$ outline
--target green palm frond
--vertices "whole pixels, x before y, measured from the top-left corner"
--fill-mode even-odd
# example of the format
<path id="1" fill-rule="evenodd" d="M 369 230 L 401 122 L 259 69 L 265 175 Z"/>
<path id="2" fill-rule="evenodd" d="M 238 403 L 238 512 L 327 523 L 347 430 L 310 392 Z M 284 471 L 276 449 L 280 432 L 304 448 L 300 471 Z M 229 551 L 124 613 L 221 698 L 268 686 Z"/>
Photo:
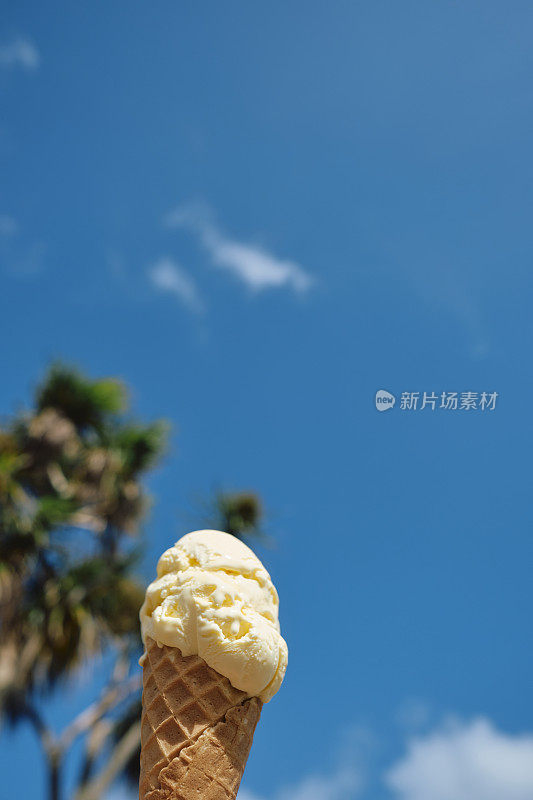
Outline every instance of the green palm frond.
<path id="1" fill-rule="evenodd" d="M 119 639 L 139 640 L 138 612 L 143 598 L 142 588 L 133 573 L 134 559 L 123 537 L 137 531 L 148 504 L 141 482 L 144 475 L 164 450 L 167 427 L 162 423 L 142 424 L 125 418 L 127 396 L 124 385 L 116 379 L 92 380 L 75 369 L 57 363 L 49 370 L 36 394 L 34 410 L 13 418 L 0 432 L 0 622 L 1 626 L 0 657 L 9 645 L 19 654 L 0 689 L 0 707 L 10 688 L 30 695 L 34 689 L 44 690 L 75 670 L 82 661 Z"/>
<path id="2" fill-rule="evenodd" d="M 109 416 L 119 414 L 125 410 L 127 402 L 127 392 L 123 383 L 115 379 L 89 380 L 76 369 L 55 363 L 49 371 L 42 385 L 37 390 L 36 404 L 39 411 L 49 408 L 54 408 L 74 423 L 75 426 L 83 431 L 90 427 L 101 431 Z"/>
<path id="3" fill-rule="evenodd" d="M 124 475 L 130 477 L 153 466 L 161 456 L 164 449 L 169 430 L 167 422 L 159 421 L 147 426 L 133 425 L 126 425 L 116 432 L 111 445 L 119 450 L 123 457 Z"/>
<path id="4" fill-rule="evenodd" d="M 260 534 L 260 524 L 263 514 L 261 501 L 258 495 L 252 492 L 221 492 L 216 495 L 215 502 L 215 515 L 217 527 L 239 538 Z"/>

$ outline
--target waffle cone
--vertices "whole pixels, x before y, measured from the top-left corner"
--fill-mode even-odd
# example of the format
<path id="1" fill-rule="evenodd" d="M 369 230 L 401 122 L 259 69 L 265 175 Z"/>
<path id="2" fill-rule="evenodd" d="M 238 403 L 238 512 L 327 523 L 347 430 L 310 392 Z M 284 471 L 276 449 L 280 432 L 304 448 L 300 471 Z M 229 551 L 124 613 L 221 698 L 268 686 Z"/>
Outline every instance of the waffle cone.
<path id="1" fill-rule="evenodd" d="M 228 679 L 209 667 L 199 656 L 183 656 L 178 648 L 158 645 L 148 637 L 143 667 L 143 687 L 141 733 L 141 768 L 139 794 L 141 800 L 235 800 L 251 745 L 254 731 L 261 712 L 262 702 L 257 698 L 248 698 L 245 693 L 234 688 Z"/>

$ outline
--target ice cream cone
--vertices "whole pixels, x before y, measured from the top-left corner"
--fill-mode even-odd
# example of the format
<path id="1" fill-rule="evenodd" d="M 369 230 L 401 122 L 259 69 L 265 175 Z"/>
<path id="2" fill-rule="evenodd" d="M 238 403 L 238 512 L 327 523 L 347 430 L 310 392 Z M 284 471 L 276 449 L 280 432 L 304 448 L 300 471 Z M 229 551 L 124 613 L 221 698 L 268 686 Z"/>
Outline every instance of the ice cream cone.
<path id="1" fill-rule="evenodd" d="M 152 639 L 146 638 L 143 665 L 143 704 L 141 730 L 141 771 L 139 795 L 141 800 L 235 800 L 250 749 L 255 728 L 263 705 L 257 697 L 249 698 L 245 692 L 235 689 L 227 678 L 210 668 L 200 656 L 183 656 L 179 648 L 156 644 Z"/>
<path id="2" fill-rule="evenodd" d="M 187 534 L 161 555 L 157 567 L 157 577 L 147 588 L 140 616 L 145 652 L 141 660 L 143 667 L 143 704 L 141 728 L 141 757 L 140 800 L 235 800 L 263 703 L 271 700 L 281 686 L 287 663 L 287 646 L 280 632 L 278 616 L 278 594 L 269 574 L 258 558 L 243 542 L 224 532 L 205 530 Z"/>

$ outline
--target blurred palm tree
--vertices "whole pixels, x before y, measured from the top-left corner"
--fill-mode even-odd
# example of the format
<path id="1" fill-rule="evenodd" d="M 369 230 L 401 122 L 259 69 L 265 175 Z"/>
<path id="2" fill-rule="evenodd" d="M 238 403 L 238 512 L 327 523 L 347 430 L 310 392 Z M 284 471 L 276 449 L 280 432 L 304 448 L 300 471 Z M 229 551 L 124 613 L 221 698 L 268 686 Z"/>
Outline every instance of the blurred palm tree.
<path id="1" fill-rule="evenodd" d="M 84 736 L 84 751 L 75 798 L 79 800 L 98 800 L 121 772 L 137 780 L 140 727 L 140 672 L 132 666 L 140 652 L 139 610 L 145 590 L 135 573 L 138 550 L 136 539 L 149 502 L 141 482 L 164 452 L 168 427 L 163 421 L 147 424 L 127 419 L 127 394 L 124 385 L 116 379 L 91 380 L 74 369 L 55 364 L 37 390 L 33 410 L 16 416 L 0 428 L 0 714 L 12 725 L 28 720 L 37 732 L 46 757 L 50 800 L 61 800 L 63 762 L 74 741 Z M 42 699 L 90 659 L 105 651 L 115 656 L 109 679 L 99 698 L 56 736 L 42 716 Z M 220 493 L 215 500 L 219 526 L 240 537 L 257 531 L 262 508 L 254 493 Z"/>
<path id="2" fill-rule="evenodd" d="M 262 506 L 259 498 L 254 492 L 217 492 L 214 502 L 213 517 L 213 528 L 227 532 L 239 538 L 246 538 L 250 536 L 256 536 L 260 533 L 259 526 L 262 515 Z"/>

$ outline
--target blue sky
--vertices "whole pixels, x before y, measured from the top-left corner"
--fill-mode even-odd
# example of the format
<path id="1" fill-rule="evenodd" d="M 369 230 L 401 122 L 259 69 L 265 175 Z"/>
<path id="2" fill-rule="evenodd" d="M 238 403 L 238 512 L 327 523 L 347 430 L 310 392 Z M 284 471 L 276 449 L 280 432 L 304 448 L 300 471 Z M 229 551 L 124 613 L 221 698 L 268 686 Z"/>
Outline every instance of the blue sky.
<path id="1" fill-rule="evenodd" d="M 149 485 L 157 501 L 147 527 L 146 578 L 152 575 L 158 554 L 199 522 L 198 500 L 216 487 L 255 488 L 264 498 L 275 549 L 259 551 L 280 589 L 282 627 L 291 651 L 286 683 L 262 716 L 242 789 L 243 800 L 529 800 L 533 797 L 530 630 L 532 537 L 531 468 L 532 141 L 533 9 L 528 2 L 353 2 L 195 3 L 173 2 L 41 3 L 4 1 L 0 37 L 0 161 L 0 328 L 3 342 L 0 408 L 4 415 L 22 406 L 51 357 L 75 362 L 94 375 L 119 375 L 131 386 L 133 410 L 146 418 L 167 417 L 175 424 L 172 451 Z M 403 392 L 498 392 L 495 410 L 400 409 Z M 29 731 L 3 740 L 8 757 L 0 798 L 10 796 L 28 751 L 35 760 L 30 789 L 42 794 L 40 756 Z M 92 692 L 90 681 L 49 708 L 58 727 Z M 396 394 L 395 408 L 378 414 L 373 399 L 378 388 Z"/>

